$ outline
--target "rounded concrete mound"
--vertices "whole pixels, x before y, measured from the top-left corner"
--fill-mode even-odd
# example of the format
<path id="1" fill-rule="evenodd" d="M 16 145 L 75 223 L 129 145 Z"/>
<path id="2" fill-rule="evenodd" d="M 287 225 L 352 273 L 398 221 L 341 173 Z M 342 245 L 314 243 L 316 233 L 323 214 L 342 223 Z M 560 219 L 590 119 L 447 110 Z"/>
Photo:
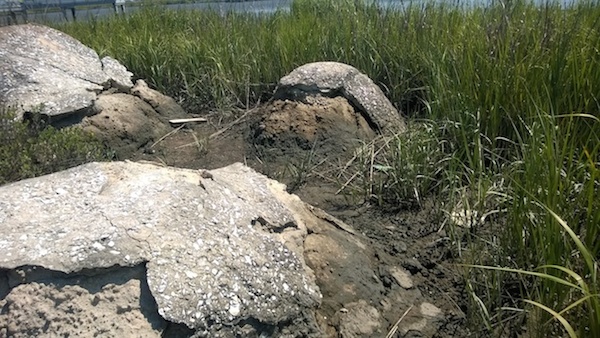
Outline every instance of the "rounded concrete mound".
<path id="1" fill-rule="evenodd" d="M 317 95 L 329 97 L 336 97 L 340 96 L 346 98 L 356 111 L 361 114 L 371 127 L 378 132 L 402 132 L 406 130 L 405 122 L 398 111 L 387 98 L 382 91 L 369 77 L 350 65 L 336 62 L 315 62 L 298 67 L 289 74 L 280 79 L 274 98 L 282 100 L 288 99 L 298 101 L 306 101 L 306 98 Z"/>
<path id="2" fill-rule="evenodd" d="M 365 118 L 361 114 L 357 114 L 351 104 L 344 97 L 326 97 L 319 95 L 307 97 L 304 101 L 276 100 L 265 108 L 263 118 L 255 130 L 255 143 L 271 148 L 286 150 L 296 149 L 303 150 L 310 150 L 318 146 L 321 150 L 325 144 L 334 152 L 338 152 L 342 148 L 348 147 L 350 143 L 360 140 L 370 140 L 376 135 Z"/>

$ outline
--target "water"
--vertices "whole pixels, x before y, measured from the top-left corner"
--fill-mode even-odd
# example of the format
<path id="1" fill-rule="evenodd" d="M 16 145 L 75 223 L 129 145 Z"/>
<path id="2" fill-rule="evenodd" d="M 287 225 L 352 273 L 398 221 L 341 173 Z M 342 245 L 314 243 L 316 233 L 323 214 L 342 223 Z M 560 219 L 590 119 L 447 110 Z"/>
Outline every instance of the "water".
<path id="1" fill-rule="evenodd" d="M 234 12 L 241 12 L 261 14 L 265 14 L 272 13 L 279 10 L 289 10 L 292 0 L 261 0 L 257 1 L 225 2 L 212 2 L 164 5 L 164 7 L 174 10 L 213 10 L 221 13 Z M 62 12 L 56 9 L 48 10 L 28 11 L 27 16 L 27 21 L 43 23 L 46 22 L 53 22 L 70 21 L 74 20 L 73 13 L 69 10 Z M 115 14 L 115 9 L 111 6 L 99 6 L 95 8 L 77 8 L 75 11 L 75 20 L 88 20 L 92 18 L 100 18 Z M 0 0 L 0 26 L 8 24 L 11 20 L 9 9 L 19 9 L 18 0 Z M 125 13 L 131 13 L 140 10 L 140 6 L 133 3 L 125 4 Z M 17 13 L 17 22 L 21 23 L 26 20 L 22 14 Z M 62 2 L 74 2 L 78 0 L 62 0 Z M 37 0 L 45 3 L 48 0 Z M 54 3 L 61 1 L 61 0 L 53 0 Z"/>
<path id="2" fill-rule="evenodd" d="M 232 11 L 236 12 L 261 13 L 272 13 L 278 10 L 289 10 L 292 0 L 262 0 L 258 1 L 228 2 L 215 2 L 199 3 L 177 4 L 165 5 L 166 8 L 177 10 L 189 10 L 193 9 L 206 10 L 212 10 L 224 13 Z M 27 12 L 27 21 L 32 22 L 58 22 L 67 20 L 69 21 L 74 20 L 73 14 L 70 9 L 62 12 L 58 9 L 36 10 Z M 115 9 L 111 6 L 98 6 L 95 8 L 77 8 L 75 11 L 76 20 L 86 20 L 92 18 L 100 18 L 115 14 Z M 20 8 L 17 0 L 0 0 L 0 26 L 8 24 L 11 20 L 10 11 Z M 131 13 L 139 10 L 140 6 L 133 3 L 125 4 L 125 13 Z M 26 21 L 22 13 L 17 13 L 17 21 L 20 23 Z M 76 2 L 76 0 L 63 0 L 62 3 L 69 2 Z M 62 0 L 55 0 L 52 3 L 56 3 Z M 40 1 L 46 3 L 46 1 Z"/>
<path id="3" fill-rule="evenodd" d="M 193 9 L 202 10 L 213 10 L 221 13 L 234 12 L 240 12 L 260 14 L 266 14 L 281 10 L 288 11 L 293 0 L 259 0 L 257 1 L 219 2 L 181 4 L 164 5 L 166 8 L 176 10 L 189 10 Z M 374 0 L 380 7 L 385 8 L 401 9 L 410 5 L 421 4 L 427 1 L 440 3 L 459 4 L 465 7 L 470 7 L 478 5 L 487 5 L 500 0 L 383 0 Z M 69 10 L 62 12 L 59 10 L 40 10 L 36 11 L 29 11 L 26 19 L 30 22 L 58 22 L 67 20 L 69 21 L 74 20 L 73 13 Z M 91 18 L 100 18 L 115 14 L 115 9 L 111 6 L 105 6 L 93 8 L 77 8 L 75 12 L 76 20 L 87 20 Z M 10 17 L 9 12 L 10 8 L 19 8 L 19 2 L 22 0 L 0 0 L 0 26 L 8 24 L 15 19 Z M 74 2 L 85 3 L 87 0 L 24 0 L 28 2 L 45 3 Z M 139 10 L 141 8 L 133 3 L 125 4 L 125 13 L 131 13 Z M 573 4 L 575 0 L 557 0 L 561 5 L 566 6 Z M 17 22 L 22 23 L 25 19 L 23 15 L 17 15 Z M 536 2 L 542 4 L 547 0 L 534 0 Z M 121 2 L 127 2 L 131 0 L 118 0 Z"/>

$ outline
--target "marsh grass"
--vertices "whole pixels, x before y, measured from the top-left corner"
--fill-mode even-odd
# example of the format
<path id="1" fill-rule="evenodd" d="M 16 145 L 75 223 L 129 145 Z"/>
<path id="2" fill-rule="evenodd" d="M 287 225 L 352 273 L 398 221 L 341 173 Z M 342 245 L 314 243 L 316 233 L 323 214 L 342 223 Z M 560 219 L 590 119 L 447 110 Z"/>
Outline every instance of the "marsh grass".
<path id="1" fill-rule="evenodd" d="M 454 205 L 468 206 L 481 225 L 466 231 L 452 230 L 460 259 L 471 267 L 465 271 L 467 289 L 473 301 L 471 322 L 492 334 L 508 330 L 518 335 L 525 317 L 529 334 L 539 337 L 569 335 L 600 337 L 599 283 L 596 266 L 600 251 L 600 6 L 597 1 L 583 1 L 566 8 L 554 3 L 536 5 L 523 1 L 500 1 L 488 7 L 464 7 L 459 4 L 409 4 L 397 10 L 383 9 L 358 1 L 296 0 L 289 11 L 267 15 L 202 12 L 175 12 L 151 6 L 130 16 L 62 25 L 58 27 L 98 51 L 116 58 L 151 85 L 178 98 L 190 110 L 248 106 L 269 98 L 279 78 L 306 62 L 329 60 L 351 64 L 370 76 L 406 115 L 430 121 L 406 135 L 386 136 L 362 147 L 354 161 L 338 177 L 343 191 L 384 204 L 417 206 L 427 196 L 446 200 L 450 216 Z M 302 180 L 310 175 L 303 169 Z"/>
<path id="2" fill-rule="evenodd" d="M 45 125 L 41 120 L 33 118 L 24 122 L 15 121 L 13 111 L 0 105 L 0 185 L 14 181 L 43 175 L 73 167 L 87 162 L 107 160 L 112 158 L 111 152 L 90 134 L 79 129 L 69 128 L 58 130 L 50 126 Z"/>
<path id="3" fill-rule="evenodd" d="M 452 178 L 443 176 L 449 172 L 453 161 L 450 149 L 445 149 L 448 144 L 443 140 L 439 138 L 439 125 L 433 121 L 416 121 L 410 124 L 406 133 L 380 136 L 356 149 L 355 154 L 342 168 L 337 176 L 337 181 L 343 183 L 339 192 L 356 196 L 363 201 L 368 201 L 378 205 L 394 205 L 400 209 L 415 207 L 421 204 L 424 197 L 434 193 L 442 194 L 441 190 L 447 188 L 450 184 L 447 180 Z"/>

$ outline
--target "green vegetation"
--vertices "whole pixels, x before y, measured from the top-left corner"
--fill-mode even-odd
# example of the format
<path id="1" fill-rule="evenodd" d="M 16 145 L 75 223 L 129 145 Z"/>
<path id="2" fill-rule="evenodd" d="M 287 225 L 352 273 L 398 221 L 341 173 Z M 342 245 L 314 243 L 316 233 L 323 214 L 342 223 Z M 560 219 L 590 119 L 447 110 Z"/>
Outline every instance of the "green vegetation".
<path id="1" fill-rule="evenodd" d="M 440 126 L 434 121 L 421 121 L 409 124 L 407 132 L 401 134 L 389 136 L 381 136 L 364 145 L 357 150 L 354 157 L 344 167 L 338 176 L 342 187 L 341 191 L 350 195 L 358 196 L 360 200 L 371 200 L 380 205 L 387 205 L 402 209 L 407 208 L 418 207 L 421 203 L 423 198 L 434 193 L 440 194 L 449 192 L 443 190 L 455 186 L 457 182 L 453 182 L 454 177 L 444 177 L 448 174 L 454 175 L 454 171 L 450 166 L 458 164 L 444 148 L 445 143 L 439 138 Z"/>
<path id="2" fill-rule="evenodd" d="M 385 204 L 417 204 L 428 195 L 437 194 L 449 215 L 455 214 L 457 204 L 467 209 L 477 225 L 466 231 L 450 225 L 461 261 L 465 263 L 467 285 L 473 301 L 471 320 L 491 334 L 521 329 L 523 316 L 527 317 L 528 334 L 539 337 L 558 336 L 600 337 L 600 282 L 598 275 L 600 241 L 600 3 L 587 1 L 565 9 L 553 3 L 538 6 L 519 1 L 510 1 L 485 8 L 462 8 L 457 5 L 430 4 L 409 6 L 399 11 L 383 10 L 354 1 L 297 0 L 289 12 L 280 12 L 270 16 L 166 11 L 151 7 L 129 16 L 63 25 L 58 27 L 101 53 L 113 56 L 158 89 L 183 100 L 192 109 L 250 105 L 269 97 L 279 78 L 298 66 L 313 61 L 332 60 L 348 63 L 367 73 L 408 116 L 428 121 L 408 136 L 394 136 L 372 142 L 356 157 L 357 171 L 343 177 L 344 189 Z"/>
<path id="3" fill-rule="evenodd" d="M 14 121 L 14 116 L 10 110 L 0 106 L 0 185 L 17 180 L 39 176 L 73 167 L 83 163 L 105 159 L 109 157 L 104 147 L 89 134 L 75 128 L 67 128 L 59 130 L 48 126 L 38 119 L 25 122 Z"/>

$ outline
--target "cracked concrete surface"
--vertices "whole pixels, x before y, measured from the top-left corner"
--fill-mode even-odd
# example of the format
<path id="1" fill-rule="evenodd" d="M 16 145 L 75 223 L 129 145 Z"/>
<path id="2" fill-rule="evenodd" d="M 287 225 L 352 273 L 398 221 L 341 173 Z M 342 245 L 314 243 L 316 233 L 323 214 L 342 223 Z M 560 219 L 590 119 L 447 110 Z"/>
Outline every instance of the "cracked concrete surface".
<path id="1" fill-rule="evenodd" d="M 253 321 L 260 324 L 267 333 L 284 326 L 293 326 L 294 335 L 318 336 L 318 328 L 311 311 L 320 305 L 321 297 L 311 269 L 305 265 L 301 249 L 307 231 L 302 221 L 291 209 L 305 207 L 299 199 L 286 193 L 284 186 L 240 164 L 211 171 L 212 179 L 203 179 L 204 188 L 200 187 L 201 172 L 128 162 L 86 164 L 66 171 L 5 185 L 0 190 L 0 221 L 3 225 L 0 238 L 0 268 L 9 278 L 3 307 L 10 303 L 11 295 L 28 280 L 40 283 L 24 266 L 75 276 L 100 270 L 146 265 L 148 289 L 156 301 L 158 314 L 168 322 L 179 323 L 210 336 L 218 336 L 225 331 L 241 330 L 238 325 Z M 0 314 L 0 322 L 17 320 L 9 312 Z M 48 292 L 33 286 L 31 291 Z"/>
<path id="2" fill-rule="evenodd" d="M 146 269 L 143 263 L 132 267 L 115 267 L 108 269 L 99 269 L 75 276 L 34 266 L 24 266 L 13 270 L 5 271 L 7 278 L 6 284 L 0 287 L 11 288 L 10 293 L 0 298 L 0 306 L 3 310 L 0 316 L 0 337 L 18 337 L 63 336 L 74 335 L 79 337 L 96 336 L 147 337 L 160 337 L 160 333 L 167 329 L 168 323 L 158 315 L 156 302 L 151 294 L 146 281 Z M 120 320 L 113 319 L 119 316 Z"/>
<path id="3" fill-rule="evenodd" d="M 133 87 L 131 80 L 132 73 L 117 61 L 109 57 L 100 59 L 95 51 L 87 47 L 75 39 L 63 33 L 45 26 L 29 24 L 0 27 L 0 102 L 14 109 L 18 119 L 26 113 L 40 113 L 46 115 L 52 120 L 60 120 L 62 116 L 89 110 L 98 94 L 111 87 L 121 91 L 126 91 Z"/>

